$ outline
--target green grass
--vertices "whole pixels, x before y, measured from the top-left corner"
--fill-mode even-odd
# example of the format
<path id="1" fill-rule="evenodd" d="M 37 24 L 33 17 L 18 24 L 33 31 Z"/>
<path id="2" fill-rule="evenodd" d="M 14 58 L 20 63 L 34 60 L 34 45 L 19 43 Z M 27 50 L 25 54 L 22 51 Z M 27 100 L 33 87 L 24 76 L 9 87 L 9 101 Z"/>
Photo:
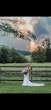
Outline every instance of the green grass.
<path id="1" fill-rule="evenodd" d="M 22 86 L 22 82 L 4 82 L 0 83 L 0 93 L 51 93 L 51 82 L 38 82 L 40 83 L 44 83 L 45 85 L 46 86 L 38 87 L 26 87 Z M 37 82 L 36 81 L 36 83 L 37 83 Z"/>
<path id="2" fill-rule="evenodd" d="M 27 63 L 5 63 L 7 64 L 0 63 L 0 66 L 26 66 Z M 30 63 L 31 66 L 51 66 L 51 63 Z"/>
<path id="3" fill-rule="evenodd" d="M 44 82 L 44 81 L 42 83 L 45 83 L 45 86 L 42 86 L 42 87 L 24 87 L 24 86 L 22 86 L 22 82 L 20 81 L 19 83 L 18 81 L 15 82 L 9 82 L 8 81 L 6 82 L 5 81 L 3 82 L 3 81 L 0 83 L 0 93 L 51 93 L 51 82 L 49 82 L 47 81 L 47 82 Z M 27 63 L 7 63 L 7 64 L 2 64 L 0 63 L 1 66 L 26 66 Z M 17 76 L 1 76 L 1 79 L 16 79 L 17 80 L 17 79 L 23 79 L 23 76 L 21 76 L 20 73 L 19 76 L 17 75 Z M 51 66 L 51 63 L 30 63 L 31 64 L 31 66 Z M 14 67 L 14 68 L 11 68 L 9 67 L 9 68 L 7 68 L 5 67 L 5 68 L 1 68 L 1 70 L 8 70 L 9 71 L 9 70 L 20 70 L 21 71 L 23 68 L 16 68 Z M 48 78 L 48 77 L 35 77 L 35 76 L 33 77 L 34 81 L 35 79 L 38 79 L 40 84 L 41 82 L 40 80 L 42 80 L 42 79 L 44 80 L 45 79 L 47 80 L 47 79 L 50 79 L 51 77 Z M 38 70 L 49 70 L 50 71 L 51 70 L 51 68 L 33 68 L 33 70 L 37 70 L 38 71 Z M 48 73 L 42 73 L 46 75 L 51 75 L 51 72 L 48 72 Z M 34 73 L 37 74 L 37 76 L 38 76 L 38 74 L 40 75 L 42 75 L 41 71 L 40 73 Z M 8 74 L 13 74 L 8 72 Z M 36 82 L 37 83 L 38 81 Z M 7 73 L 6 73 L 7 74 Z"/>

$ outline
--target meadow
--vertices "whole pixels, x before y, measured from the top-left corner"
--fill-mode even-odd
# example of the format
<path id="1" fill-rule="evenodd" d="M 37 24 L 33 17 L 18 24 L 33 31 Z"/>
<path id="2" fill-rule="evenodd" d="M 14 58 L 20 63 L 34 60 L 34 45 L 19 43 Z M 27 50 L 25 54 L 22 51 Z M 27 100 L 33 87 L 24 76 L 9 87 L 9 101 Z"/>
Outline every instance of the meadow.
<path id="1" fill-rule="evenodd" d="M 20 67 L 16 68 L 15 67 L 11 68 L 10 67 L 8 68 L 9 67 L 5 68 L 7 67 L 2 67 L 1 70 L 7 70 L 8 72 L 8 73 L 6 72 L 5 74 L 9 74 L 11 75 L 9 76 L 4 76 L 6 75 L 2 76 L 1 75 L 1 79 L 12 79 L 10 80 L 15 79 L 16 81 L 1 81 L 0 84 L 0 93 L 51 93 L 51 81 L 49 81 L 50 78 L 51 79 L 50 75 L 51 77 L 51 72 L 44 73 L 46 72 L 43 73 L 39 72 L 41 73 L 38 72 L 37 74 L 37 77 L 35 77 L 36 75 L 34 76 L 33 77 L 33 82 L 36 83 L 43 83 L 46 85 L 42 87 L 23 87 L 22 85 L 22 81 L 17 81 L 19 78 L 21 80 L 22 79 L 23 81 L 23 76 L 22 76 L 18 73 L 16 73 L 14 77 L 14 74 L 12 77 L 11 73 L 12 75 L 11 71 L 10 74 L 9 72 L 9 70 L 14 70 L 12 71 L 16 70 L 20 70 L 20 71 L 24 68 L 18 68 Z M 9 64 L 0 64 L 0 66 L 26 66 L 26 63 L 11 63 L 13 64 L 9 63 L 11 64 L 7 63 Z M 51 66 L 51 63 L 30 63 L 32 67 L 33 66 Z M 33 70 L 38 70 L 36 71 L 41 70 L 39 71 L 45 70 L 50 71 L 51 69 L 51 68 L 46 68 L 48 67 L 44 68 L 33 68 Z M 41 74 L 45 75 L 43 74 L 47 75 L 45 76 L 49 75 L 49 78 L 47 77 L 39 77 L 38 75 L 42 75 Z M 49 80 L 48 81 L 44 81 L 46 80 L 48 79 Z M 36 73 L 32 73 L 35 74 L 36 74 Z M 43 78 L 43 82 L 42 80 Z"/>
<path id="2" fill-rule="evenodd" d="M 22 82 L 3 82 L 1 83 L 0 84 L 0 93 L 22 93 L 20 94 L 24 93 L 28 94 L 26 93 L 31 93 L 35 94 L 33 93 L 37 94 L 38 92 L 38 94 L 43 93 L 51 93 L 51 82 L 43 82 L 45 85 L 41 87 L 28 87 L 24 86 L 26 87 L 22 86 Z M 38 82 L 33 82 L 36 83 Z M 39 83 L 40 83 L 40 82 L 39 81 Z M 42 82 L 41 81 L 41 83 L 42 83 Z"/>

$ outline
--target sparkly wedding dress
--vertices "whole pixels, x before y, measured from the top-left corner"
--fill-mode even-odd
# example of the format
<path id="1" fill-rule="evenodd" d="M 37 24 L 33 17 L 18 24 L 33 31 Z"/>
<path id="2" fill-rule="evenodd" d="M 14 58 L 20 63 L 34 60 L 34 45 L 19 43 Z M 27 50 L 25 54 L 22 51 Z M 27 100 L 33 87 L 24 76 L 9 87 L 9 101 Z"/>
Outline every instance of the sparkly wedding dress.
<path id="1" fill-rule="evenodd" d="M 29 73 L 25 74 L 24 73 L 24 77 L 22 86 L 44 86 L 44 84 L 42 83 L 40 84 L 31 82 L 29 79 Z"/>

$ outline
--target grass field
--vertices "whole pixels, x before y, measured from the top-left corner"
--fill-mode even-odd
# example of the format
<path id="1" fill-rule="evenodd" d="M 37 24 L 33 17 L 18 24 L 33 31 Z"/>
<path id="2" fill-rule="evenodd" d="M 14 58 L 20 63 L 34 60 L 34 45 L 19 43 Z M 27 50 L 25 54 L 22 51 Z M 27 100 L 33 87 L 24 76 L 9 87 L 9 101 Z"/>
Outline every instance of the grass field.
<path id="1" fill-rule="evenodd" d="M 43 86 L 42 87 L 24 87 L 24 86 L 22 86 L 22 82 L 2 82 L 2 83 L 0 83 L 0 93 L 51 93 L 51 82 L 41 82 L 42 83 L 46 84 Z M 37 83 L 37 82 L 36 82 Z M 40 82 L 39 83 L 40 83 Z"/>
<path id="2" fill-rule="evenodd" d="M 11 81 L 6 81 L 8 82 L 4 81 L 1 81 L 0 84 L 0 93 L 51 93 L 51 81 L 40 81 L 41 77 L 38 77 L 39 81 L 34 81 L 32 82 L 39 83 L 44 83 L 45 85 L 46 86 L 38 87 L 23 87 L 22 84 L 21 80 L 20 82 L 18 81 L 13 82 Z M 51 66 L 51 63 L 30 63 L 32 67 L 33 66 Z M 18 63 L 20 64 L 16 63 L 18 64 L 15 63 L 13 64 L 0 64 L 0 65 L 5 66 L 26 66 L 26 64 L 24 63 Z M 20 79 L 18 78 L 23 79 L 23 77 L 19 76 L 18 77 L 14 76 L 10 77 L 12 76 L 6 76 L 8 77 L 5 76 L 0 77 L 3 79 Z M 16 70 L 14 69 L 18 70 L 18 69 L 22 70 L 22 68 L 9 68 L 11 67 L 7 68 L 4 67 L 0 69 L 5 70 L 9 70 L 7 71 L 12 70 Z M 37 71 L 40 70 L 49 70 L 50 72 L 51 68 L 44 68 L 46 69 L 42 68 L 32 68 L 35 70 L 37 69 Z M 47 73 L 47 74 L 51 75 L 51 71 L 50 73 Z M 35 76 L 34 79 L 36 79 Z M 10 72 L 9 74 L 11 74 Z M 44 76 L 43 78 L 45 78 Z M 6 74 L 7 74 L 7 73 L 6 72 Z M 38 74 L 39 74 L 39 73 L 38 72 Z M 41 73 L 40 72 L 40 74 L 41 74 Z M 44 73 L 43 72 L 43 74 L 44 74 Z M 50 80 L 50 77 L 49 78 Z M 45 74 L 46 74 L 46 73 L 45 73 Z"/>
<path id="3" fill-rule="evenodd" d="M 27 63 L 5 63 L 7 64 L 0 63 L 0 66 L 26 66 Z M 51 66 L 51 63 L 30 63 L 31 66 Z"/>

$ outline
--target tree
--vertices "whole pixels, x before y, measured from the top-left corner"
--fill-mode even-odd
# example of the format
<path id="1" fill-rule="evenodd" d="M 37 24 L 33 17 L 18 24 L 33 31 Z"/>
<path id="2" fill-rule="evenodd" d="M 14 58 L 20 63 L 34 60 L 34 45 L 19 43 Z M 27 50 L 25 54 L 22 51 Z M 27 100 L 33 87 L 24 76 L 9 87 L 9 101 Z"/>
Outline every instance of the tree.
<path id="1" fill-rule="evenodd" d="M 50 39 L 49 38 L 45 38 L 47 39 L 43 40 L 42 45 L 45 49 L 46 47 L 46 50 L 50 49 L 50 44 L 51 46 Z"/>
<path id="2" fill-rule="evenodd" d="M 42 42 L 42 44 L 46 50 L 46 62 L 51 62 L 51 53 L 50 44 L 51 46 L 50 40 L 51 39 L 47 38 Z"/>
<path id="3" fill-rule="evenodd" d="M 29 40 L 34 39 L 35 41 L 36 37 L 32 32 L 28 31 L 27 32 L 25 35 L 21 30 L 18 30 L 17 26 L 19 22 L 18 23 L 18 19 L 12 20 L 14 19 L 10 20 L 12 19 L 5 19 L 0 17 L 1 22 L 0 25 L 0 30 L 1 28 L 4 32 L 9 33 L 13 33 L 14 35 L 14 37 L 18 37 L 22 39 Z M 4 22 L 3 23 L 3 21 L 4 21 Z M 13 26 L 12 27 L 12 25 L 13 25 Z M 16 28 L 15 29 L 15 27 L 16 27 Z M 31 36 L 31 37 L 30 38 L 30 36 Z"/>
<path id="4" fill-rule="evenodd" d="M 46 54 L 46 62 L 51 62 L 51 49 L 47 49 Z"/>
<path id="5" fill-rule="evenodd" d="M 7 48 L 3 46 L 3 47 L 0 48 L 0 63 L 9 63 L 9 53 Z"/>
<path id="6" fill-rule="evenodd" d="M 26 57 L 18 52 L 18 51 L 13 48 L 11 49 L 7 47 L 3 46 L 0 48 L 0 63 L 27 63 L 29 61 L 25 58 Z"/>
<path id="7" fill-rule="evenodd" d="M 45 62 L 46 56 L 45 57 L 46 52 L 45 49 L 41 48 L 43 47 L 38 47 L 38 49 L 32 52 L 32 53 L 31 57 L 33 62 L 42 62 L 40 63 Z"/>
<path id="8" fill-rule="evenodd" d="M 25 58 L 25 56 L 21 54 L 16 50 L 13 48 L 11 50 L 11 62 L 13 63 L 17 62 L 15 63 L 24 63 L 29 61 Z"/>

